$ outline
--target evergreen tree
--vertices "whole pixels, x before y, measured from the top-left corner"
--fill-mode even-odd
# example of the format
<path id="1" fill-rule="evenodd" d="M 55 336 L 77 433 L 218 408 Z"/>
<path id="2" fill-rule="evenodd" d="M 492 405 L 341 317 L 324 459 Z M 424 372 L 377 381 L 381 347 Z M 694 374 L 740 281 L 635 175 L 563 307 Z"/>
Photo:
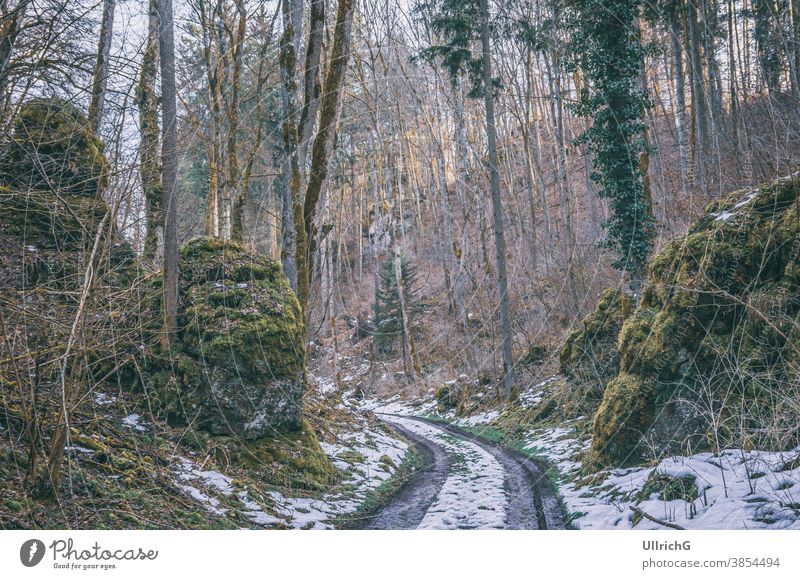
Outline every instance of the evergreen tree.
<path id="1" fill-rule="evenodd" d="M 374 307 L 374 328 L 373 339 L 375 347 L 379 352 L 386 353 L 392 352 L 398 340 L 405 347 L 402 307 L 398 289 L 394 260 L 390 258 L 381 265 L 380 278 L 380 284 L 376 291 Z M 415 290 L 416 280 L 416 270 L 413 265 L 409 263 L 406 257 L 401 257 L 401 282 L 410 328 L 413 333 L 417 329 L 415 319 L 421 308 L 417 302 Z"/>
<path id="2" fill-rule="evenodd" d="M 599 194 L 611 201 L 611 215 L 604 225 L 607 231 L 605 245 L 616 251 L 618 257 L 613 266 L 631 274 L 631 287 L 636 290 L 641 282 L 647 260 L 653 246 L 654 220 L 642 161 L 647 152 L 644 117 L 650 101 L 641 84 L 641 69 L 645 51 L 638 26 L 638 17 L 642 0 L 576 0 L 570 20 L 570 27 L 573 33 L 573 56 L 571 66 L 582 69 L 590 83 L 583 90 L 576 108 L 578 113 L 592 119 L 593 123 L 578 140 L 587 145 L 594 157 L 593 180 L 601 186 Z"/>

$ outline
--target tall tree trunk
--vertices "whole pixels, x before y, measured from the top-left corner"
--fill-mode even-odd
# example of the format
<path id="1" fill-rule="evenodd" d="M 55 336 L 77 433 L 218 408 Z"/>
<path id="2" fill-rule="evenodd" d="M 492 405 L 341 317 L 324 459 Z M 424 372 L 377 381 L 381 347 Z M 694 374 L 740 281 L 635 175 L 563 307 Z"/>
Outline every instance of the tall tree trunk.
<path id="1" fill-rule="evenodd" d="M 299 157 L 301 165 L 305 165 L 309 142 L 311 138 L 319 105 L 319 72 L 325 24 L 325 0 L 310 0 L 309 35 L 305 57 L 303 93 L 303 105 L 300 114 L 298 129 L 298 137 Z"/>
<path id="2" fill-rule="evenodd" d="M 500 192 L 500 182 L 496 138 L 491 50 L 488 0 L 480 0 L 481 36 L 482 45 L 483 87 L 485 106 L 488 155 L 493 215 L 498 289 L 500 304 L 500 321 L 502 346 L 504 394 L 507 398 L 511 396 L 515 382 L 512 348 L 512 341 L 506 265 L 503 213 Z"/>
<path id="3" fill-rule="evenodd" d="M 692 99 L 693 123 L 696 134 L 695 148 L 693 152 L 693 163 L 696 169 L 700 187 L 704 194 L 707 194 L 707 166 L 706 157 L 708 153 L 708 121 L 707 104 L 704 75 L 704 68 L 700 51 L 700 39 L 698 30 L 697 11 L 694 3 L 690 0 L 687 4 L 687 23 L 692 82 Z"/>
<path id="4" fill-rule="evenodd" d="M 167 350 L 177 329 L 178 268 L 177 209 L 176 182 L 177 178 L 177 115 L 175 69 L 175 57 L 172 0 L 159 0 L 160 25 L 159 30 L 159 50 L 161 69 L 162 120 L 162 204 L 164 223 L 163 293 L 162 300 L 163 325 L 162 346 Z"/>
<path id="5" fill-rule="evenodd" d="M 676 130 L 681 168 L 681 175 L 682 191 L 684 196 L 688 196 L 688 184 L 689 164 L 687 151 L 686 130 L 687 123 L 686 118 L 686 92 L 683 53 L 680 40 L 682 35 L 677 9 L 674 9 L 670 16 L 670 36 L 674 68 L 675 91 L 676 97 Z"/>
<path id="6" fill-rule="evenodd" d="M 313 271 L 313 257 L 316 250 L 316 230 L 315 225 L 317 206 L 327 176 L 329 160 L 333 152 L 341 104 L 344 80 L 350 53 L 352 23 L 355 0 L 339 0 L 335 28 L 333 44 L 324 80 L 320 106 L 320 118 L 318 130 L 313 143 L 310 170 L 304 200 L 300 204 L 299 195 L 293 195 L 296 236 L 296 254 L 298 298 L 307 320 L 309 315 L 308 308 L 310 293 L 311 275 Z"/>
<path id="7" fill-rule="evenodd" d="M 146 231 L 143 252 L 144 260 L 156 268 L 160 268 L 163 253 L 162 179 L 159 152 L 158 96 L 156 88 L 158 65 L 158 43 L 159 27 L 158 0 L 149 0 L 148 34 L 142 60 L 136 96 L 139 115 L 140 139 L 139 153 L 140 175 L 145 205 Z"/>
<path id="8" fill-rule="evenodd" d="M 236 9 L 238 14 L 236 30 L 233 43 L 233 66 L 231 84 L 231 99 L 228 109 L 228 168 L 227 186 L 230 191 L 229 197 L 233 200 L 231 227 L 231 239 L 238 242 L 244 242 L 245 212 L 248 192 L 243 186 L 240 176 L 240 170 L 237 146 L 237 140 L 239 125 L 239 94 L 244 43 L 247 23 L 247 15 L 244 0 L 235 0 Z"/>
<path id="9" fill-rule="evenodd" d="M 204 229 L 207 236 L 219 236 L 221 232 L 220 216 L 221 212 L 219 187 L 220 188 L 221 151 L 220 140 L 221 114 L 221 57 L 215 47 L 219 44 L 213 42 L 212 37 L 216 34 L 213 29 L 214 12 L 207 7 L 207 3 L 203 0 L 198 0 L 198 9 L 201 25 L 203 48 L 203 61 L 206 69 L 207 91 L 207 97 L 209 109 L 209 126 L 207 142 L 208 172 L 208 190 Z"/>
<path id="10" fill-rule="evenodd" d="M 283 185 L 281 189 L 282 212 L 281 245 L 282 250 L 281 257 L 284 271 L 293 289 L 297 291 L 296 236 L 294 213 L 294 192 L 301 190 L 300 172 L 298 156 L 297 112 L 297 93 L 296 70 L 297 53 L 296 48 L 299 32 L 295 27 L 295 3 L 300 0 L 282 0 L 282 12 L 284 31 L 280 40 L 280 54 L 279 61 L 282 86 L 281 93 L 283 112 L 283 121 L 282 125 L 284 157 L 283 172 Z"/>
<path id="11" fill-rule="evenodd" d="M 109 62 L 113 31 L 115 0 L 104 0 L 103 10 L 96 62 L 93 75 L 91 100 L 88 112 L 90 125 L 94 131 L 98 132 L 102 119 L 109 73 Z"/>
<path id="12" fill-rule="evenodd" d="M 394 256 L 393 262 L 398 295 L 398 300 L 401 312 L 401 319 L 403 334 L 404 345 L 408 347 L 416 378 L 421 375 L 421 367 L 419 358 L 416 349 L 413 337 L 413 333 L 410 325 L 406 300 L 406 295 L 402 279 L 402 262 L 399 244 L 395 243 Z"/>

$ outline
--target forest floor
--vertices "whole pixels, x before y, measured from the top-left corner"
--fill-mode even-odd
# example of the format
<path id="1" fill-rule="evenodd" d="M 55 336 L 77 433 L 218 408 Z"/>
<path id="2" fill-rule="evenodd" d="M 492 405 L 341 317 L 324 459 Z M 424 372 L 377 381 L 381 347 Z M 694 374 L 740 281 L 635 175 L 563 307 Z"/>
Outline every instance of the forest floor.
<path id="1" fill-rule="evenodd" d="M 325 351 L 311 370 L 305 410 L 334 472 L 329 483 L 319 486 L 308 472 L 310 457 L 296 458 L 291 469 L 272 471 L 273 466 L 226 459 L 228 450 L 221 441 L 151 419 L 137 396 L 124 392 L 90 392 L 83 415 L 74 417 L 77 430 L 68 447 L 67 492 L 54 503 L 29 499 L 20 485 L 4 485 L 0 506 L 0 528 L 371 528 L 418 528 L 435 529 L 504 528 L 663 529 L 670 526 L 693 529 L 800 529 L 800 448 L 786 453 L 730 449 L 716 455 L 709 453 L 666 457 L 641 467 L 611 469 L 585 476 L 580 459 L 592 440 L 588 419 L 532 423 L 520 420 L 547 397 L 552 377 L 523 390 L 513 405 L 488 402 L 467 417 L 439 411 L 431 389 L 382 399 L 374 394 L 360 396 L 370 379 L 369 361 L 356 351 L 338 357 L 339 381 L 332 378 L 331 352 Z M 0 482 L 18 479 L 26 467 L 24 456 L 4 443 L 0 449 Z M 281 482 L 280 476 L 301 478 Z"/>

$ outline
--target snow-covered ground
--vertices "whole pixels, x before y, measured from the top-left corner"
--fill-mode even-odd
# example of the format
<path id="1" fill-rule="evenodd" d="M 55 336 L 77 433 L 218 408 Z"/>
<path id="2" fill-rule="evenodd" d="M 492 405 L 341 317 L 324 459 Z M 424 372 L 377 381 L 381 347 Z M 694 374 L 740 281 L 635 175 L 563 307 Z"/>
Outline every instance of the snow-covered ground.
<path id="1" fill-rule="evenodd" d="M 664 459 L 656 467 L 616 469 L 604 473 L 604 481 L 578 486 L 580 465 L 575 459 L 576 453 L 586 451 L 589 441 L 579 442 L 574 428 L 568 424 L 564 427 L 544 429 L 530 433 L 527 440 L 527 448 L 548 458 L 563 476 L 559 489 L 567 508 L 576 517 L 572 524 L 581 529 L 634 529 L 633 506 L 661 521 L 672 523 L 688 529 L 800 529 L 800 468 L 783 470 L 789 461 L 800 456 L 800 449 L 782 453 L 754 451 L 728 450 L 715 457 L 710 453 L 701 453 L 686 457 L 677 456 Z M 681 499 L 663 500 L 654 494 L 638 503 L 640 493 L 651 475 L 663 475 L 676 478 L 691 477 L 696 485 L 696 499 L 689 501 Z M 662 525 L 642 517 L 635 525 L 635 529 L 664 529 Z"/>
<path id="2" fill-rule="evenodd" d="M 292 496 L 275 491 L 260 493 L 255 489 L 240 488 L 232 478 L 222 473 L 205 469 L 188 458 L 178 457 L 173 465 L 176 487 L 214 514 L 223 514 L 227 512 L 223 504 L 232 506 L 256 526 L 269 527 L 276 526 L 309 529 L 331 529 L 335 518 L 355 512 L 371 493 L 393 476 L 405 457 L 409 446 L 385 429 L 370 422 L 361 409 L 351 408 L 349 426 L 337 435 L 336 441 L 332 443 L 320 442 L 322 449 L 341 473 L 343 483 L 327 494 L 315 498 Z M 312 376 L 312 382 L 316 387 L 313 395 L 334 400 L 337 388 L 332 377 Z M 343 372 L 342 383 L 349 384 L 366 373 L 369 368 L 368 363 L 362 363 L 352 369 Z M 130 428 L 140 427 L 138 416 L 131 415 L 123 420 Z M 346 358 L 340 357 L 341 362 L 348 362 Z"/>
<path id="3" fill-rule="evenodd" d="M 330 521 L 336 517 L 354 512 L 362 504 L 369 494 L 394 475 L 396 468 L 402 461 L 408 449 L 408 444 L 384 432 L 374 429 L 367 429 L 344 436 L 335 444 L 322 443 L 322 448 L 332 460 L 335 466 L 344 472 L 347 477 L 345 482 L 351 487 L 348 491 L 330 493 L 319 499 L 296 498 L 286 497 L 278 493 L 269 493 L 279 514 L 286 518 L 287 524 L 296 528 L 333 528 Z M 357 457 L 357 462 L 351 464 L 342 456 Z"/>
<path id="4" fill-rule="evenodd" d="M 178 457 L 173 464 L 176 486 L 188 496 L 201 503 L 203 507 L 215 514 L 224 515 L 227 511 L 221 498 L 227 498 L 224 504 L 231 505 L 257 526 L 283 526 L 295 528 L 317 529 L 332 528 L 332 520 L 339 516 L 354 512 L 364 501 L 370 493 L 394 475 L 397 467 L 403 460 L 408 448 L 406 443 L 377 428 L 364 428 L 356 432 L 347 434 L 334 444 L 321 443 L 322 448 L 331 459 L 335 467 L 342 471 L 344 485 L 337 486 L 333 491 L 318 498 L 292 497 L 273 491 L 254 498 L 255 490 L 240 488 L 232 478 L 220 472 L 209 470 L 185 457 Z"/>

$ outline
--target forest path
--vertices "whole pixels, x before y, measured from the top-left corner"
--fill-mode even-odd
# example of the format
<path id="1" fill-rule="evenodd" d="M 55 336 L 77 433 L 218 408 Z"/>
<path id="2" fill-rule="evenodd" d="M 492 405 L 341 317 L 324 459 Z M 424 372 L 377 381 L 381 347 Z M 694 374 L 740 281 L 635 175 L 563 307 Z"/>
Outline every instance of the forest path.
<path id="1" fill-rule="evenodd" d="M 484 528 L 507 529 L 564 529 L 564 520 L 557 495 L 545 474 L 545 470 L 533 459 L 499 445 L 482 440 L 453 426 L 433 422 L 422 418 L 392 415 L 379 415 L 384 422 L 414 443 L 421 455 L 423 465 L 389 503 L 380 509 L 363 528 L 374 529 L 480 529 Z"/>

